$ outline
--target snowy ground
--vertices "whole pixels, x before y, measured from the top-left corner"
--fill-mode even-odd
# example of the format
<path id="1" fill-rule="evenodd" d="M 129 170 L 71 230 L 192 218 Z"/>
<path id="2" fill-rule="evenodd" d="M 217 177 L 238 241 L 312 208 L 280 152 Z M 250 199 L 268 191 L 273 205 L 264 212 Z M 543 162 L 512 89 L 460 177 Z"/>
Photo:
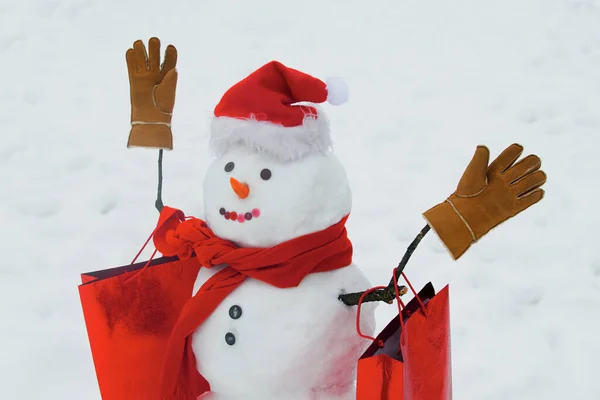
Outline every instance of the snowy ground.
<path id="1" fill-rule="evenodd" d="M 405 248 L 424 223 L 419 214 L 451 193 L 478 143 L 490 146 L 493 158 L 511 142 L 523 143 L 526 153 L 540 154 L 548 179 L 544 201 L 488 235 L 457 262 L 453 262 L 436 237 L 428 234 L 406 271 L 419 287 L 431 279 L 438 288 L 451 284 L 454 395 L 456 399 L 595 399 L 600 388 L 598 361 L 600 357 L 600 258 L 597 248 L 600 124 L 600 0 L 418 1 L 414 0 L 198 1 L 115 1 L 1 0 L 0 5 L 0 125 L 0 223 L 3 229 L 0 245 L 0 396 L 5 399 L 99 399 L 98 391 L 77 292 L 79 273 L 128 263 L 153 228 L 156 151 L 125 149 L 129 125 L 129 96 L 124 52 L 137 39 L 155 35 L 178 47 L 180 80 L 174 120 L 175 150 L 165 155 L 165 203 L 201 216 L 201 182 L 208 163 L 207 122 L 215 103 L 229 86 L 272 58 L 319 77 L 342 76 L 351 88 L 351 102 L 339 108 L 328 107 L 338 155 L 346 165 L 356 198 L 349 226 L 356 259 L 376 285 L 385 283 Z M 381 329 L 395 313 L 394 306 L 381 305 L 377 316 Z"/>

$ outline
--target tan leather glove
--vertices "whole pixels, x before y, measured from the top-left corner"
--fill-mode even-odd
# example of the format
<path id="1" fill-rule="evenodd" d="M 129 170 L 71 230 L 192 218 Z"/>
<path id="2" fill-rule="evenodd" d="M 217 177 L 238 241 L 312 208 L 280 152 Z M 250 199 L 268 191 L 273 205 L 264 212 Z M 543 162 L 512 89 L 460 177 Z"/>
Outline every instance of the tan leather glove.
<path id="1" fill-rule="evenodd" d="M 138 40 L 126 53 L 126 58 L 130 82 L 131 122 L 132 127 L 129 136 L 127 147 L 139 147 L 165 149 L 172 150 L 173 142 L 171 127 L 171 121 L 174 105 L 177 80 L 177 72 L 175 68 L 177 60 L 177 52 L 175 46 L 169 45 L 165 50 L 164 63 L 160 66 L 160 40 L 156 38 L 150 38 L 148 46 L 148 54 L 142 41 Z"/>
<path id="2" fill-rule="evenodd" d="M 531 154 L 515 164 L 515 162 L 523 152 L 523 147 L 518 144 L 512 144 L 499 155 L 488 167 L 489 151 L 486 146 L 478 146 L 474 156 L 464 173 L 455 192 L 444 202 L 437 205 L 423 214 L 431 227 L 441 239 L 455 260 L 462 256 L 469 247 L 493 228 L 543 199 L 544 190 L 540 188 L 546 181 L 546 174 L 540 170 L 541 164 L 540 158 Z"/>

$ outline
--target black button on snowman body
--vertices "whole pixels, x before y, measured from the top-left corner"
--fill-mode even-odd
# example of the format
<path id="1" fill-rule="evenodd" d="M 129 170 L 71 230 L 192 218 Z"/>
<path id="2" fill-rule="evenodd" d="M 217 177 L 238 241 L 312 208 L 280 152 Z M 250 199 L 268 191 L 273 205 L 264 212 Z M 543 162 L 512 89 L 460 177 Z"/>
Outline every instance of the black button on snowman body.
<path id="1" fill-rule="evenodd" d="M 238 319 L 240 318 L 242 314 L 242 310 L 240 306 L 236 305 L 233 305 L 229 310 L 229 315 L 233 320 Z M 233 333 L 229 332 L 225 334 L 225 340 L 228 345 L 232 346 L 235 344 L 236 340 L 235 336 Z"/>
<path id="2" fill-rule="evenodd" d="M 235 344 L 236 339 L 233 333 L 229 332 L 225 335 L 225 340 L 227 344 L 231 346 Z"/>
<path id="3" fill-rule="evenodd" d="M 233 305 L 229 310 L 229 316 L 233 319 L 238 319 L 240 318 L 242 314 L 242 310 L 240 306 L 236 305 Z"/>

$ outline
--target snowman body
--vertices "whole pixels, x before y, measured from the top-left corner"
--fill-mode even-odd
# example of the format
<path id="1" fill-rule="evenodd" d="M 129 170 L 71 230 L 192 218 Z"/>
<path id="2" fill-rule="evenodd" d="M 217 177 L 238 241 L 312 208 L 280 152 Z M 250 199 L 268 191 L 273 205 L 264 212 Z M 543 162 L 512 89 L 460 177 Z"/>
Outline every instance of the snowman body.
<path id="1" fill-rule="evenodd" d="M 198 371 L 209 381 L 214 398 L 235 400 L 316 399 L 355 399 L 354 383 L 356 363 L 368 342 L 356 334 L 356 307 L 348 307 L 337 299 L 339 293 L 364 290 L 369 282 L 354 264 L 338 270 L 308 275 L 298 287 L 281 289 L 256 280 L 249 279 L 226 298 L 192 336 L 192 346 L 197 362 Z M 375 329 L 372 312 L 360 317 L 364 332 L 371 332 Z M 214 269 L 201 269 L 196 282 L 195 291 L 215 272 Z"/>
<path id="2" fill-rule="evenodd" d="M 363 291 L 372 286 L 355 264 L 337 270 L 310 274 L 296 287 L 281 289 L 249 277 L 225 299 L 192 335 L 192 346 L 199 371 L 209 382 L 211 391 L 206 398 L 233 400 L 252 399 L 320 400 L 356 398 L 354 384 L 358 358 L 370 343 L 358 335 L 356 328 L 357 307 L 346 306 L 337 297 L 343 293 Z M 344 169 L 332 153 L 309 155 L 291 163 L 283 163 L 265 154 L 242 148 L 229 150 L 214 161 L 206 174 L 204 185 L 205 220 L 217 236 L 231 241 L 242 247 L 270 247 L 297 237 L 325 229 L 349 214 L 351 207 L 351 194 Z M 375 329 L 374 303 L 363 304 L 361 326 L 363 333 L 372 335 Z M 200 269 L 194 288 L 194 293 L 215 273 L 225 266 Z"/>

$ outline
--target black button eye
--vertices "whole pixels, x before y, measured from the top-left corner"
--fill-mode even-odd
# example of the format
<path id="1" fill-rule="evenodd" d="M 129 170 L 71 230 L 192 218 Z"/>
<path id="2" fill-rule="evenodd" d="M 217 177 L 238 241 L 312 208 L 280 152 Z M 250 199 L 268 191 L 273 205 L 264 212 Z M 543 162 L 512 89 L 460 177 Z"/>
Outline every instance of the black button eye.
<path id="1" fill-rule="evenodd" d="M 225 172 L 230 172 L 234 169 L 235 165 L 233 162 L 228 162 L 225 166 L 224 168 Z"/>
<path id="2" fill-rule="evenodd" d="M 270 179 L 272 174 L 270 170 L 268 169 L 263 169 L 260 174 L 261 178 L 264 180 L 268 180 Z"/>

